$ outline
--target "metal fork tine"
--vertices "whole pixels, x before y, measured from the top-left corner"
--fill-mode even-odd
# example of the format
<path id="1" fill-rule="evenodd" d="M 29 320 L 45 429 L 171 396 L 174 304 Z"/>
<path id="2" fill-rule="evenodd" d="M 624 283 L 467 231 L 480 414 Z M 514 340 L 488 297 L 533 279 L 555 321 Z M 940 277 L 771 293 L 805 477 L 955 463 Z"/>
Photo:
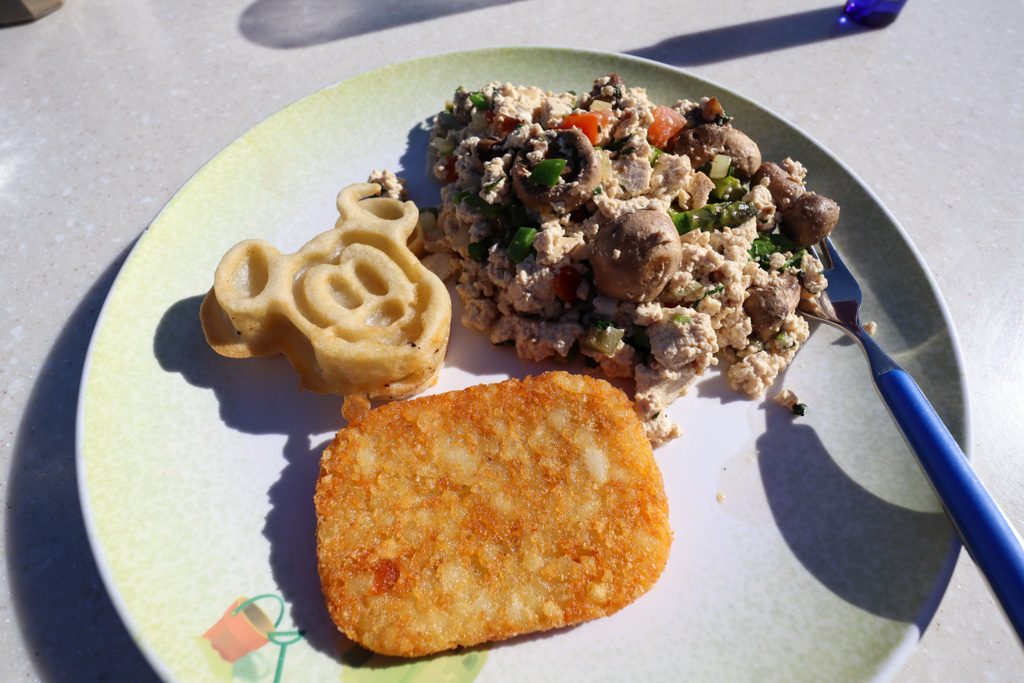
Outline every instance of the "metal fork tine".
<path id="1" fill-rule="evenodd" d="M 825 264 L 828 269 L 838 268 L 848 272 L 848 269 L 835 248 L 830 238 L 826 236 L 821 242 L 825 248 L 822 251 L 825 258 Z"/>

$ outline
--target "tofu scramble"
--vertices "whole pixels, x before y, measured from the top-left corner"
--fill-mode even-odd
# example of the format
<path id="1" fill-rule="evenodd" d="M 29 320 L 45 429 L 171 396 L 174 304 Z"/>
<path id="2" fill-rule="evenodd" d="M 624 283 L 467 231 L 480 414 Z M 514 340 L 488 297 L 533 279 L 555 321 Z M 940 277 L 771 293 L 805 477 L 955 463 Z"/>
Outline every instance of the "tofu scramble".
<path id="1" fill-rule="evenodd" d="M 596 79 L 589 93 L 554 93 L 495 81 L 474 92 L 460 87 L 435 120 L 429 149 L 433 175 L 443 183 L 440 213 L 421 222 L 426 250 L 449 260 L 438 268 L 457 277 L 456 289 L 463 305 L 462 324 L 487 334 L 492 343 L 514 345 L 518 355 L 527 360 L 570 359 L 579 354 L 608 377 L 634 380 L 634 406 L 653 445 L 661 444 L 681 434 L 664 409 L 687 390 L 701 374 L 724 358 L 729 385 L 752 398 L 763 395 L 808 337 L 808 326 L 796 306 L 826 288 L 821 262 L 806 249 L 833 229 L 840 209 L 832 200 L 805 189 L 806 170 L 799 162 L 763 163 L 756 143 L 734 126 L 716 97 L 660 105 L 650 101 L 644 88 L 626 86 L 617 74 Z"/>

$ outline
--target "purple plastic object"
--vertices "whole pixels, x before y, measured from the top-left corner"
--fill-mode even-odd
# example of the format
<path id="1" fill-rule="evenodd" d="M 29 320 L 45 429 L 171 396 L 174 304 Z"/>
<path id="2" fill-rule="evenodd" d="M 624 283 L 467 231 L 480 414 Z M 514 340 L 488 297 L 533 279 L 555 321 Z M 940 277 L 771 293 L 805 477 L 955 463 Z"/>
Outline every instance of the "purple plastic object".
<path id="1" fill-rule="evenodd" d="M 848 0 L 843 11 L 846 17 L 863 25 L 878 28 L 886 26 L 894 22 L 907 0 Z"/>

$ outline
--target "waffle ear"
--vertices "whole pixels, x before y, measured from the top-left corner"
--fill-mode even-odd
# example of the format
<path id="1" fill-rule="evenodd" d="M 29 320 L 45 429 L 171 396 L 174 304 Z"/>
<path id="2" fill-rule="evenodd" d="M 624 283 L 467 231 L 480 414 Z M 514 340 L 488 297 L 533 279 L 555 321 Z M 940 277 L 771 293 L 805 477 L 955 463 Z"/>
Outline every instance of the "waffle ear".
<path id="1" fill-rule="evenodd" d="M 338 194 L 339 218 L 334 228 L 316 237 L 294 254 L 282 254 L 266 242 L 251 240 L 241 242 L 226 253 L 216 270 L 213 287 L 203 302 L 200 317 L 208 343 L 221 355 L 238 358 L 284 353 L 298 372 L 303 386 L 316 392 L 381 399 L 398 399 L 417 393 L 433 383 L 446 351 L 451 319 L 451 300 L 443 283 L 419 262 L 409 246 L 416 231 L 419 212 L 413 203 L 378 197 L 380 186 L 368 183 L 348 186 Z"/>

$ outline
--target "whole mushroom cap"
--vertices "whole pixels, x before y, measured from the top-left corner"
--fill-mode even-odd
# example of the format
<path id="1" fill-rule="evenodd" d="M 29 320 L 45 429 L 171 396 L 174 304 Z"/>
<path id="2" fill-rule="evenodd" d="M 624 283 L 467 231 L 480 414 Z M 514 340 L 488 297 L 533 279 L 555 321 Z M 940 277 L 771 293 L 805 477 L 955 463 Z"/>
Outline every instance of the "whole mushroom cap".
<path id="1" fill-rule="evenodd" d="M 805 192 L 804 186 L 790 178 L 789 174 L 784 169 L 774 162 L 765 162 L 758 167 L 751 179 L 751 185 L 761 184 L 764 177 L 768 179 L 767 187 L 775 203 L 779 209 L 783 209 Z"/>
<path id="2" fill-rule="evenodd" d="M 778 332 L 787 317 L 795 311 L 800 299 L 800 285 L 795 277 L 791 276 L 778 285 L 767 285 L 752 287 L 743 305 L 744 310 L 750 317 L 753 331 L 762 341 L 766 341 Z"/>
<path id="3" fill-rule="evenodd" d="M 723 154 L 731 157 L 735 175 L 742 180 L 748 179 L 761 164 L 762 159 L 759 147 L 748 135 L 730 125 L 721 125 L 709 123 L 685 129 L 677 137 L 674 149 L 675 154 L 684 154 L 689 158 L 693 167 L 698 168 L 711 161 L 717 154 Z"/>
<path id="4" fill-rule="evenodd" d="M 614 219 L 601 227 L 594 241 L 591 254 L 591 264 L 597 289 L 606 296 L 638 303 L 652 300 L 658 296 L 682 263 L 682 248 L 678 233 L 667 213 L 651 210 L 640 210 Z"/>
<path id="5" fill-rule="evenodd" d="M 782 219 L 781 231 L 802 247 L 812 246 L 828 235 L 835 227 L 839 219 L 840 207 L 836 202 L 829 198 L 814 192 L 807 192 L 794 199 L 782 212 Z"/>

